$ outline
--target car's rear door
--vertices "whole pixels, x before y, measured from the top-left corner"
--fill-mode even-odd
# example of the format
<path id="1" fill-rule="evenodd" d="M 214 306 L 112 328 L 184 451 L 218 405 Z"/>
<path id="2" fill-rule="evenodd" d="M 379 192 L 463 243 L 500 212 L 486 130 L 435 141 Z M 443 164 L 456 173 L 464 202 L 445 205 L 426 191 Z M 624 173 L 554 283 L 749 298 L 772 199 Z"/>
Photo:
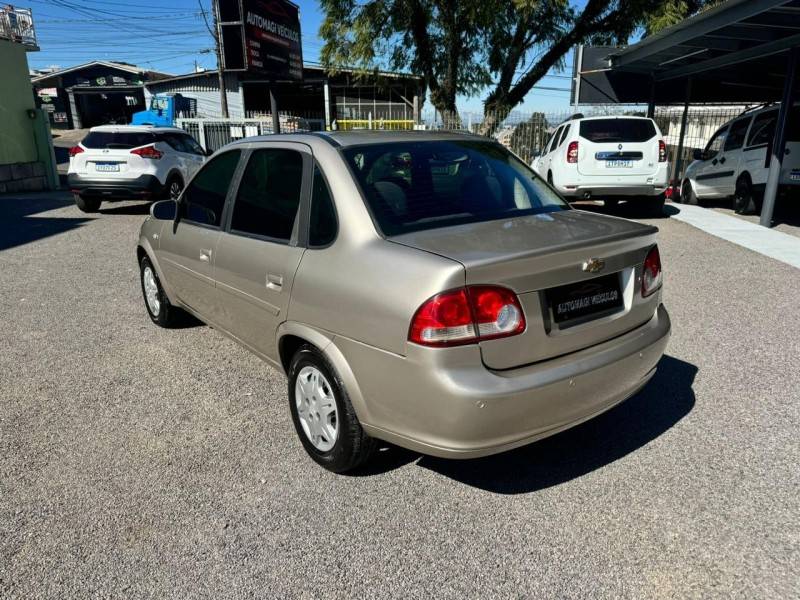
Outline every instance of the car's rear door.
<path id="1" fill-rule="evenodd" d="M 277 358 L 276 333 L 278 325 L 286 319 L 294 276 L 303 254 L 305 244 L 299 228 L 301 210 L 310 191 L 312 157 L 308 146 L 298 143 L 265 143 L 248 151 L 246 162 L 232 205 L 225 231 L 220 238 L 215 260 L 215 275 L 218 294 L 218 305 L 214 312 L 217 323 L 244 343 L 268 358 Z"/>
<path id="2" fill-rule="evenodd" d="M 221 153 L 211 159 L 184 190 L 179 201 L 179 216 L 171 226 L 162 228 L 157 252 L 161 266 L 169 283 L 181 302 L 207 319 L 214 321 L 214 309 L 217 305 L 215 293 L 214 266 L 217 246 L 224 223 L 226 201 L 243 152 L 239 148 Z"/>

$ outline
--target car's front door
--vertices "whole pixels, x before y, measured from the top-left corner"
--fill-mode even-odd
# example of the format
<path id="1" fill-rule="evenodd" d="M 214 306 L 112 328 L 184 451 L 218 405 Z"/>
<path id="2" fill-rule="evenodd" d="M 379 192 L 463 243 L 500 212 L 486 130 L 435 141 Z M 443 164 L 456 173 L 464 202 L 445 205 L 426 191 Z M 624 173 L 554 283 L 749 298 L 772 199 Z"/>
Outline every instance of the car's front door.
<path id="1" fill-rule="evenodd" d="M 695 183 L 696 181 L 696 193 L 698 197 L 717 197 L 721 195 L 717 186 L 720 172 L 727 169 L 724 164 L 720 163 L 721 154 L 728 131 L 728 126 L 725 126 L 713 135 L 703 152 L 703 160 L 696 172 Z"/>
<path id="2" fill-rule="evenodd" d="M 215 269 L 219 306 L 215 312 L 221 326 L 247 345 L 268 358 L 277 359 L 276 332 L 279 324 L 286 320 L 293 280 L 305 248 L 299 229 L 300 209 L 310 191 L 312 157 L 309 148 L 302 143 L 275 143 L 264 145 L 250 151 L 232 204 L 225 233 L 221 236 L 216 255 Z"/>
<path id="3" fill-rule="evenodd" d="M 178 296 L 178 300 L 202 316 L 213 321 L 213 312 L 216 302 L 215 298 L 214 267 L 215 254 L 224 222 L 226 198 L 239 163 L 241 151 L 237 149 L 225 152 L 215 157 L 204 167 L 184 190 L 179 201 L 177 218 L 171 225 L 163 228 L 160 235 L 158 254 L 159 260 L 169 285 Z"/>
<path id="4" fill-rule="evenodd" d="M 733 122 L 730 127 L 721 153 L 718 157 L 718 168 L 716 172 L 717 177 L 713 181 L 717 193 L 722 196 L 733 196 L 735 189 L 735 182 L 739 172 L 743 154 L 742 150 L 748 130 L 752 121 L 752 113 Z"/>

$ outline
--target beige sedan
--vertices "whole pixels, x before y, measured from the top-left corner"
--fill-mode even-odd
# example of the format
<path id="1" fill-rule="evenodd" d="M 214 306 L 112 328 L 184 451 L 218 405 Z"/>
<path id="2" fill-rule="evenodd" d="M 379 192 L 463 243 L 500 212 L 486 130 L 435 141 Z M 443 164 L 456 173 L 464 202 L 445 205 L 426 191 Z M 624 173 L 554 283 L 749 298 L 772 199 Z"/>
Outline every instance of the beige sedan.
<path id="1" fill-rule="evenodd" d="M 220 149 L 188 184 L 179 199 L 156 203 L 141 230 L 137 251 L 145 304 L 152 321 L 168 328 L 185 311 L 211 325 L 288 375 L 289 408 L 300 439 L 309 456 L 326 468 L 341 473 L 363 464 L 380 439 L 430 455 L 454 458 L 485 456 L 529 443 L 585 421 L 633 395 L 652 377 L 670 336 L 670 320 L 661 300 L 662 274 L 654 227 L 572 209 L 522 162 L 494 141 L 460 134 L 351 132 L 327 134 L 292 134 L 247 139 Z"/>

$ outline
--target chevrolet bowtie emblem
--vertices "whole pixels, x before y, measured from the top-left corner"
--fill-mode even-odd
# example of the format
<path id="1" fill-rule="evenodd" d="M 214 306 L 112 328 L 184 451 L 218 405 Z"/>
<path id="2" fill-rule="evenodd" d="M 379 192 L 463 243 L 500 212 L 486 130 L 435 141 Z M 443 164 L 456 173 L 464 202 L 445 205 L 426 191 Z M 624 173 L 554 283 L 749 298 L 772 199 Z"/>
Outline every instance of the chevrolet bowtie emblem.
<path id="1" fill-rule="evenodd" d="M 598 258 L 591 258 L 582 263 L 582 270 L 586 272 L 595 273 L 601 271 L 605 266 L 605 260 Z"/>

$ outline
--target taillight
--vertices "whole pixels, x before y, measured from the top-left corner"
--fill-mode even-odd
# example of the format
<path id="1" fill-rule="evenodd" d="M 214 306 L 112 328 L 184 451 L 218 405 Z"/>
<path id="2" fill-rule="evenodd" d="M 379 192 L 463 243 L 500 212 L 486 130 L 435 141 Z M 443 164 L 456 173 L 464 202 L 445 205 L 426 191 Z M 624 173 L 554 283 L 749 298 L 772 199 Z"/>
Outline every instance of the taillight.
<path id="1" fill-rule="evenodd" d="M 80 153 L 84 152 L 84 149 L 80 146 L 74 146 L 69 149 L 68 153 L 70 158 L 75 156 Z"/>
<path id="2" fill-rule="evenodd" d="M 645 259 L 643 267 L 641 292 L 643 297 L 647 297 L 659 289 L 662 283 L 662 270 L 659 251 L 657 246 L 653 246 L 648 253 Z"/>
<path id="3" fill-rule="evenodd" d="M 135 154 L 140 156 L 144 158 L 153 159 L 159 159 L 163 156 L 162 152 L 155 149 L 154 145 L 151 145 L 140 148 L 135 149 L 130 151 L 131 154 Z"/>
<path id="4" fill-rule="evenodd" d="M 417 311 L 412 320 L 408 337 L 409 341 L 426 346 L 449 346 L 465 344 L 519 334 L 525 330 L 525 318 L 517 296 L 509 289 L 497 286 L 476 285 L 440 293 L 427 300 Z"/>
<path id="5" fill-rule="evenodd" d="M 578 141 L 573 141 L 569 143 L 567 153 L 567 163 L 578 163 Z"/>
<path id="6" fill-rule="evenodd" d="M 666 162 L 667 158 L 666 145 L 664 140 L 659 140 L 659 147 L 658 162 Z"/>

